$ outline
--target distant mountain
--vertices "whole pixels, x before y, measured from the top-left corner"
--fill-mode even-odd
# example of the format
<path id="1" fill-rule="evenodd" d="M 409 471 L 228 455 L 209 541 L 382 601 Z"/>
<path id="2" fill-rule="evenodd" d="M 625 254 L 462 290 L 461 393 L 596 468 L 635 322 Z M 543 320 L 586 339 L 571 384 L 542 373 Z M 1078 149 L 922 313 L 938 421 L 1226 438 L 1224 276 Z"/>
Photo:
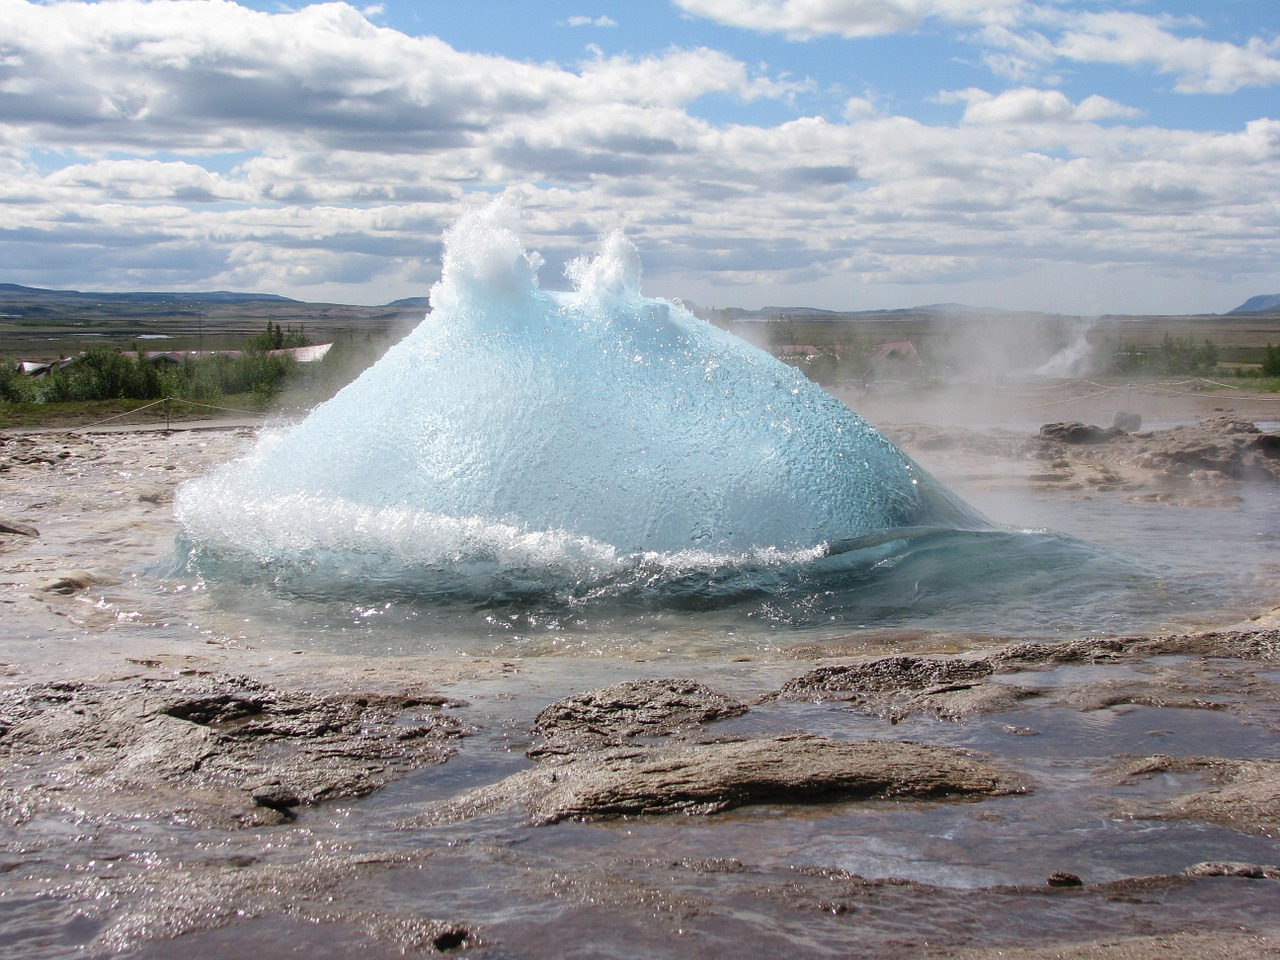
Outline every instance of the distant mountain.
<path id="1" fill-rule="evenodd" d="M 693 312 L 705 319 L 729 321 L 776 321 L 784 319 L 795 321 L 839 321 L 909 319 L 935 318 L 940 319 L 973 319 L 1000 316 L 1015 316 L 1011 311 L 988 307 L 978 307 L 956 303 L 938 303 L 911 307 L 854 311 L 840 311 L 800 306 L 783 307 L 771 306 L 754 309 L 732 307 L 708 310 L 694 307 Z M 1028 312 L 1017 316 L 1041 316 L 1037 313 Z"/>
<path id="2" fill-rule="evenodd" d="M 165 303 L 179 301 L 229 304 L 268 301 L 287 303 L 299 302 L 289 298 L 273 294 L 240 293 L 225 291 L 199 292 L 139 292 L 117 293 L 33 288 L 11 283 L 0 283 L 0 293 L 33 298 L 49 297 L 65 300 L 71 299 L 90 300 L 96 302 L 141 303 Z"/>
<path id="3" fill-rule="evenodd" d="M 978 307 L 951 302 L 926 305 L 910 308 L 904 312 L 946 315 L 971 316 L 986 316 L 1002 314 L 1010 312 L 1002 309 L 990 307 Z"/>
<path id="4" fill-rule="evenodd" d="M 785 316 L 796 319 L 808 319 L 817 320 L 835 318 L 839 316 L 838 312 L 824 309 L 800 306 L 781 307 L 775 306 L 768 306 L 754 312 L 763 316 L 772 317 L 778 317 Z"/>
<path id="5" fill-rule="evenodd" d="M 1230 314 L 1241 314 L 1280 311 L 1280 294 L 1254 296 L 1238 307 L 1228 312 Z"/>
<path id="6" fill-rule="evenodd" d="M 390 307 L 408 309 L 420 309 L 425 310 L 430 308 L 430 297 L 410 297 L 396 300 L 384 305 Z"/>

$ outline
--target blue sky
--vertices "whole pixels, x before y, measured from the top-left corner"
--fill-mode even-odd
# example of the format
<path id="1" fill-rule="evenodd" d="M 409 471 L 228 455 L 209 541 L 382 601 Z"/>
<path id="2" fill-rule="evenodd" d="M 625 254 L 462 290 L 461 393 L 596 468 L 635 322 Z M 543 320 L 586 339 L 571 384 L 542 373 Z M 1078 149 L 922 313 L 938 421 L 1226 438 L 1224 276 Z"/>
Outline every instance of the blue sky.
<path id="1" fill-rule="evenodd" d="M 519 200 L 527 245 L 544 256 L 543 286 L 563 288 L 562 263 L 591 249 L 598 234 L 620 225 L 641 250 L 646 292 L 716 306 L 808 305 L 855 311 L 942 302 L 1071 313 L 1223 313 L 1253 294 L 1280 292 L 1280 5 L 1271 0 L 1042 0 L 661 0 L 618 2 L 439 0 L 362 5 L 202 0 L 105 0 L 100 3 L 0 0 L 0 4 L 0 281 L 84 289 L 257 290 L 312 300 L 370 303 L 426 294 L 439 274 L 439 234 L 468 207 L 501 193 Z"/>

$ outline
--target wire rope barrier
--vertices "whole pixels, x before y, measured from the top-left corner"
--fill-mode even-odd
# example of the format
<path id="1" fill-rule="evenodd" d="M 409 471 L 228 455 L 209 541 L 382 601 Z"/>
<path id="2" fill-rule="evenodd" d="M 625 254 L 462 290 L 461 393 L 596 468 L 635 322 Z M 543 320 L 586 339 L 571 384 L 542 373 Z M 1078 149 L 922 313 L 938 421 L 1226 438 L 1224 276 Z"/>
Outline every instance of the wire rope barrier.
<path id="1" fill-rule="evenodd" d="M 170 417 L 170 403 L 180 403 L 192 407 L 253 417 L 262 417 L 266 416 L 265 412 L 240 409 L 204 403 L 176 397 L 165 397 L 121 413 L 83 425 L 80 429 L 91 429 L 138 414 L 161 404 L 165 405 L 166 420 L 165 429 L 172 430 L 172 421 Z"/>

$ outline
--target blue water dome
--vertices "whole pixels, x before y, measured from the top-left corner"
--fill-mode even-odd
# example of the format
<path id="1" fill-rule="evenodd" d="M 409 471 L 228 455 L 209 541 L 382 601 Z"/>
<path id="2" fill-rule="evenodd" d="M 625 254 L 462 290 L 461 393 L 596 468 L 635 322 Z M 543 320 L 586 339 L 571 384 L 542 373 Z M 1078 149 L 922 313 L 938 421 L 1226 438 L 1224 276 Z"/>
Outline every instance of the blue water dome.
<path id="1" fill-rule="evenodd" d="M 568 264 L 571 293 L 539 288 L 540 256 L 525 250 L 516 230 L 517 215 L 506 201 L 472 210 L 445 233 L 442 276 L 431 292 L 431 311 L 414 331 L 361 376 L 293 427 L 264 437 L 250 455 L 180 487 L 175 508 L 186 538 L 205 554 L 263 564 L 289 564 L 359 577 L 462 577 L 477 571 L 601 575 L 643 557 L 683 558 L 686 563 L 720 564 L 742 558 L 818 556 L 842 545 L 907 529 L 975 527 L 983 521 L 849 408 L 764 351 L 693 316 L 678 304 L 641 295 L 641 258 L 621 231 L 603 236 L 597 252 Z"/>

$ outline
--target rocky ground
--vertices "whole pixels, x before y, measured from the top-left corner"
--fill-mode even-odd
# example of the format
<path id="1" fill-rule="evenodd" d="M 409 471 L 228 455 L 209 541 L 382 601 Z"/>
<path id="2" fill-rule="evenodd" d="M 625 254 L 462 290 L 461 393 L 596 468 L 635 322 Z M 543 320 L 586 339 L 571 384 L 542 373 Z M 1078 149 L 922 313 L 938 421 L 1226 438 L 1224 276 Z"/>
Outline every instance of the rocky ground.
<path id="1" fill-rule="evenodd" d="M 1280 750 L 1280 633 L 1271 610 L 1232 629 L 1061 641 L 857 634 L 738 661 L 651 663 L 623 658 L 355 657 L 284 648 L 205 626 L 206 595 L 157 589 L 141 571 L 172 551 L 172 489 L 249 442 L 248 430 L 0 436 L 0 919 L 13 957 L 182 956 L 399 956 L 463 950 L 492 957 L 632 956 L 1049 957 L 1280 957 Z M 886 431 L 924 463 L 1062 496 L 1105 495 L 1184 508 L 1228 505 L 1244 482 L 1280 483 L 1275 437 L 1226 410 L 1183 429 L 1109 431 L 1110 418 L 1044 417 L 1040 430 L 924 426 L 904 415 Z"/>
<path id="2" fill-rule="evenodd" d="M 1187 506 L 1228 505 L 1240 502 L 1239 485 L 1254 482 L 1273 484 L 1280 480 L 1280 434 L 1260 430 L 1253 422 L 1229 417 L 1215 417 L 1158 430 L 1129 431 L 1075 421 L 1047 422 L 1032 436 L 1005 430 L 982 430 L 914 424 L 890 425 L 885 432 L 904 448 L 911 450 L 926 464 L 949 455 L 962 455 L 1021 468 L 1009 478 L 1044 492 L 1068 494 L 1121 492 L 1134 501 L 1169 502 Z"/>

